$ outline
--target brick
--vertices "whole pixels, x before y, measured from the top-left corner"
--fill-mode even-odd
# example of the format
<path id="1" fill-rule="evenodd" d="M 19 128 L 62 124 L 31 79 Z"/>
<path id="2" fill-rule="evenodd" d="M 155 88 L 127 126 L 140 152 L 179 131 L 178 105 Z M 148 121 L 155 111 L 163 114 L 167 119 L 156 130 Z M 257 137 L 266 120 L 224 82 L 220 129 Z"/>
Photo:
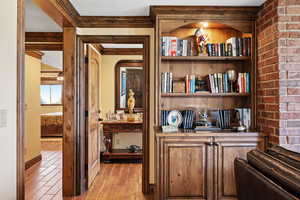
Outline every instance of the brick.
<path id="1" fill-rule="evenodd" d="M 300 88 L 288 88 L 287 90 L 287 94 L 290 95 L 300 95 Z"/>
<path id="2" fill-rule="evenodd" d="M 298 0 L 284 0 L 286 1 L 286 5 L 300 5 L 300 1 Z"/>
<path id="3" fill-rule="evenodd" d="M 300 111 L 300 103 L 289 103 L 291 102 L 287 103 L 287 111 Z"/>
<path id="4" fill-rule="evenodd" d="M 287 127 L 291 128 L 296 127 L 300 127 L 300 121 L 287 121 Z"/>
<path id="5" fill-rule="evenodd" d="M 290 144 L 300 144 L 300 136 L 288 136 L 287 139 L 287 143 Z"/>
<path id="6" fill-rule="evenodd" d="M 292 6 L 288 7 L 286 7 L 286 14 L 289 15 L 299 15 L 300 13 L 300 7 Z"/>
<path id="7" fill-rule="evenodd" d="M 280 119 L 286 120 L 289 119 L 300 119 L 300 112 L 290 112 L 286 113 L 282 112 L 278 115 L 280 115 Z"/>

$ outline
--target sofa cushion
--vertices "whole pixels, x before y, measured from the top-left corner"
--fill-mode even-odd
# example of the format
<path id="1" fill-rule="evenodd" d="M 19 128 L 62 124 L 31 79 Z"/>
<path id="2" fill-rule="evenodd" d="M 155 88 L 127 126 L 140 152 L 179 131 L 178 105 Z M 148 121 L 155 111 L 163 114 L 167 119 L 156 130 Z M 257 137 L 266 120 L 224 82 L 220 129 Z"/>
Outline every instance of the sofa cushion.
<path id="1" fill-rule="evenodd" d="M 281 187 L 271 180 L 265 176 L 260 172 L 251 166 L 246 161 L 242 159 L 236 158 L 234 162 L 235 175 L 236 179 L 237 195 L 239 200 L 300 200 L 294 196 L 286 191 Z"/>
<path id="2" fill-rule="evenodd" d="M 250 165 L 257 169 L 261 172 L 266 176 L 291 193 L 297 197 L 300 198 L 300 170 L 290 165 L 289 165 L 282 161 L 268 154 L 258 150 L 252 150 L 247 154 L 247 158 Z"/>
<path id="3" fill-rule="evenodd" d="M 279 146 L 275 146 L 267 150 L 267 153 L 273 156 L 274 157 L 278 158 L 278 159 L 287 163 L 292 166 L 297 168 L 300 169 L 300 153 L 298 153 L 291 151 Z"/>

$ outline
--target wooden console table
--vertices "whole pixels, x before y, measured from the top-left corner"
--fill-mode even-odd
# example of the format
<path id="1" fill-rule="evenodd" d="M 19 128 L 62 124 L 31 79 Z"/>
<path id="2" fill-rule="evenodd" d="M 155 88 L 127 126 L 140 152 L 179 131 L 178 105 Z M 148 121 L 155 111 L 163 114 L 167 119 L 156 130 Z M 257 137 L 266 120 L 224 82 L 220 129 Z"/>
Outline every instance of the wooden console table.
<path id="1" fill-rule="evenodd" d="M 122 133 L 139 132 L 143 133 L 143 122 L 141 121 L 132 122 L 124 121 L 102 121 L 101 123 L 103 126 L 104 139 L 104 143 L 106 147 L 106 152 L 102 155 L 104 155 L 104 161 L 108 161 L 112 159 L 142 159 L 142 152 L 135 153 L 131 153 L 126 149 L 113 149 L 112 144 L 113 146 L 113 134 L 116 133 Z"/>

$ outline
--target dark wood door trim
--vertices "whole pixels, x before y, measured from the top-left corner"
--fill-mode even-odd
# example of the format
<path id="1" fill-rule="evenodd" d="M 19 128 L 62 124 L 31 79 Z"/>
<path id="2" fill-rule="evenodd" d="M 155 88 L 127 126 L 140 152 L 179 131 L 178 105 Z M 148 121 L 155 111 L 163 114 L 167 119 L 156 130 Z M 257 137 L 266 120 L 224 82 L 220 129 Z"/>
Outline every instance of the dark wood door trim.
<path id="1" fill-rule="evenodd" d="M 150 133 L 149 135 L 150 125 L 149 121 L 150 119 L 150 57 L 150 35 L 143 35 L 139 36 L 135 35 L 123 35 L 119 36 L 105 35 L 104 36 L 98 35 L 82 35 L 78 37 L 78 62 L 77 70 L 81 69 L 80 73 L 79 88 L 81 90 L 79 94 L 78 99 L 83 105 L 81 105 L 80 110 L 81 116 L 84 116 L 84 98 L 85 98 L 83 90 L 84 80 L 85 75 L 84 68 L 84 44 L 91 43 L 110 43 L 143 44 L 144 48 L 143 50 L 144 82 L 144 111 L 144 115 L 143 123 L 144 121 L 143 132 L 143 162 L 142 177 L 143 181 L 142 185 L 142 189 L 144 193 L 150 193 L 149 175 L 150 171 L 149 164 L 150 158 L 149 153 L 150 149 L 149 141 L 150 143 Z M 82 169 L 77 172 L 82 173 L 77 175 L 83 179 L 84 179 L 82 175 L 84 168 L 84 163 L 79 163 Z M 81 153 L 84 151 L 84 144 L 81 144 L 84 140 L 80 140 L 80 150 L 80 155 L 85 156 Z M 84 118 L 80 118 L 80 125 L 84 124 Z M 84 139 L 84 131 L 82 131 L 79 137 Z M 78 181 L 82 183 L 85 181 L 84 180 Z M 79 160 L 84 161 L 82 158 Z"/>
<path id="2" fill-rule="evenodd" d="M 18 0 L 17 3 L 17 165 L 16 169 L 17 177 L 17 200 L 23 200 L 25 197 L 25 184 L 24 177 L 25 173 L 24 152 L 24 144 L 25 122 L 25 82 L 25 69 L 24 65 L 25 45 L 25 16 L 24 11 L 25 9 L 24 0 Z"/>

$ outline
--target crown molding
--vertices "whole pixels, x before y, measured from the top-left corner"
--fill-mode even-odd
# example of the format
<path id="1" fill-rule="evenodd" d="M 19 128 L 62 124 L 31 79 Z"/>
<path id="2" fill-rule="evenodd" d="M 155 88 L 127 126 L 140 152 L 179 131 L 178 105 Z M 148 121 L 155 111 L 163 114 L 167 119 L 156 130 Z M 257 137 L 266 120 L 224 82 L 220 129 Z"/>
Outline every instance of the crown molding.
<path id="1" fill-rule="evenodd" d="M 102 52 L 102 55 L 143 55 L 143 49 L 141 48 L 104 48 Z"/>
<path id="2" fill-rule="evenodd" d="M 80 16 L 79 19 L 77 26 L 81 28 L 92 28 L 90 27 L 97 28 L 150 28 L 154 27 L 154 26 L 153 22 L 149 16 Z"/>

